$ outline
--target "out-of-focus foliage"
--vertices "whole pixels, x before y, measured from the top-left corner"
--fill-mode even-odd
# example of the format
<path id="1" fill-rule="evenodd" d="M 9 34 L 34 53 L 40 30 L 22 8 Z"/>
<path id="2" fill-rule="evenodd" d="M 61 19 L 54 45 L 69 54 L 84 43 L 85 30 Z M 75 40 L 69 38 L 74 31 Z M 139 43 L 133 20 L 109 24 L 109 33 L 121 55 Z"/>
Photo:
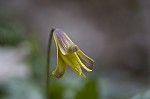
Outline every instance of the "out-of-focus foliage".
<path id="1" fill-rule="evenodd" d="M 0 99 L 43 99 L 42 96 L 42 95 L 38 87 L 35 86 L 33 82 L 32 84 L 30 81 L 25 80 L 18 78 L 20 79 L 15 78 L 14 79 L 10 79 L 6 81 L 2 82 L 1 81 L 0 87 L 1 91 L 3 94 L 4 95 L 0 95 Z"/>
<path id="2" fill-rule="evenodd" d="M 3 77 L 0 77 L 0 99 L 43 99 L 43 92 L 44 88 L 42 89 L 41 90 L 42 85 L 39 81 L 44 82 L 43 77 L 39 76 L 41 72 L 43 72 L 41 69 L 44 68 L 44 63 L 42 55 L 41 55 L 39 50 L 36 50 L 39 48 L 36 48 L 37 43 L 34 42 L 35 39 L 28 39 L 31 37 L 23 34 L 25 34 L 25 29 L 21 23 L 14 21 L 10 21 L 12 22 L 1 22 L 0 25 L 0 43 L 1 47 L 5 47 L 5 45 L 13 47 L 17 49 L 17 46 L 21 43 L 25 42 L 28 43 L 26 47 L 29 47 L 29 50 L 31 50 L 28 56 L 27 55 L 27 59 L 24 60 L 24 62 L 28 62 L 29 68 L 31 68 L 31 72 L 34 73 L 30 75 L 32 76 L 27 78 L 29 79 L 17 78 L 6 78 L 5 80 L 1 79 Z M 37 72 L 37 70 L 40 71 L 40 72 Z M 40 64 L 40 67 L 36 67 L 39 66 Z M 38 80 L 38 81 L 36 80 L 37 78 Z M 5 76 L 7 77 L 7 75 Z M 25 61 L 26 60 L 28 61 Z"/>
<path id="3" fill-rule="evenodd" d="M 87 81 L 84 86 L 77 94 L 75 97 L 75 99 L 98 99 L 98 95 L 97 84 L 95 79 L 91 79 Z"/>
<path id="4" fill-rule="evenodd" d="M 24 29 L 22 25 L 18 22 L 1 22 L 0 25 L 0 45 L 9 45 L 14 46 L 21 42 L 24 38 L 23 32 L 24 34 Z"/>
<path id="5" fill-rule="evenodd" d="M 45 71 L 46 71 L 45 61 L 46 57 L 45 59 L 44 57 L 40 51 L 40 49 L 37 43 L 35 38 L 31 37 L 30 36 L 28 40 L 30 49 L 30 54 L 28 55 L 26 59 L 27 61 L 27 62 L 32 70 L 32 77 L 31 77 L 33 81 L 38 82 L 40 84 L 45 84 L 45 83 L 46 76 L 45 78 L 46 73 Z"/>
<path id="6" fill-rule="evenodd" d="M 49 95 L 50 95 L 51 99 L 63 99 L 63 91 L 65 91 L 65 87 L 61 84 L 59 84 L 55 82 L 54 81 L 51 85 L 50 90 L 51 88 L 51 91 Z"/>

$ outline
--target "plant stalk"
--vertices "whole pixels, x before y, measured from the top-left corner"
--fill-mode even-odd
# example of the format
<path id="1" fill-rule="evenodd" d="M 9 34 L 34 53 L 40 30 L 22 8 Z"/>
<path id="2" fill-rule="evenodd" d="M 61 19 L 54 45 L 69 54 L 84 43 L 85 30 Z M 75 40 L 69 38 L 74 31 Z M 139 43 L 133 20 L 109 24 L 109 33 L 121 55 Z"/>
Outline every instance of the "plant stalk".
<path id="1" fill-rule="evenodd" d="M 52 29 L 50 32 L 49 40 L 48 44 L 47 53 L 47 60 L 46 73 L 46 87 L 47 99 L 50 99 L 50 63 L 51 49 L 51 45 L 52 41 L 53 33 L 55 29 Z"/>

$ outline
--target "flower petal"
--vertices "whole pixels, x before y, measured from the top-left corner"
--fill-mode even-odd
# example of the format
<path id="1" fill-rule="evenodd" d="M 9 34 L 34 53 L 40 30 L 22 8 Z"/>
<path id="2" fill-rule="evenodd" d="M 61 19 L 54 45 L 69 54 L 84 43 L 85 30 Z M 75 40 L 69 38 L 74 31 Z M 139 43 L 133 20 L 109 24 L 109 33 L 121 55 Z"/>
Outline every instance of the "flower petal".
<path id="1" fill-rule="evenodd" d="M 60 49 L 64 56 L 65 55 L 70 54 L 77 51 L 78 50 L 78 46 L 72 42 L 70 38 L 65 34 L 66 33 L 58 29 L 55 29 L 54 33 L 53 37 L 54 35 L 55 43 L 57 42 Z"/>
<path id="2" fill-rule="evenodd" d="M 61 52 L 60 55 L 62 59 L 63 59 L 66 64 L 68 64 L 68 66 L 69 66 L 74 70 L 75 69 L 78 73 L 80 76 L 82 72 L 81 68 L 81 64 L 80 64 L 78 56 L 77 57 L 76 53 L 74 53 L 67 55 L 63 55 Z"/>
<path id="3" fill-rule="evenodd" d="M 93 68 L 93 66 L 94 60 L 89 57 L 80 50 L 79 50 L 76 52 L 81 61 L 88 69 L 92 70 Z M 83 68 L 84 68 L 84 67 L 83 66 Z"/>
<path id="4" fill-rule="evenodd" d="M 81 77 L 86 78 L 85 74 L 83 72 L 79 73 L 78 70 L 74 69 L 73 70 L 74 72 L 80 76 L 83 76 Z"/>
<path id="5" fill-rule="evenodd" d="M 60 56 L 58 44 L 54 38 L 56 44 L 57 56 L 57 64 L 56 69 L 51 73 L 54 75 L 58 78 L 60 78 L 64 75 L 66 68 L 66 64 Z"/>
<path id="6" fill-rule="evenodd" d="M 83 68 L 87 71 L 89 72 L 92 71 L 92 70 L 86 67 L 81 61 L 76 52 L 74 53 L 76 57 L 76 59 L 82 68 Z"/>
<path id="7" fill-rule="evenodd" d="M 64 75 L 66 68 L 66 64 L 65 63 L 59 55 L 58 57 L 58 61 L 57 59 L 58 62 L 56 68 L 52 73 L 54 75 L 58 78 L 60 78 Z"/>

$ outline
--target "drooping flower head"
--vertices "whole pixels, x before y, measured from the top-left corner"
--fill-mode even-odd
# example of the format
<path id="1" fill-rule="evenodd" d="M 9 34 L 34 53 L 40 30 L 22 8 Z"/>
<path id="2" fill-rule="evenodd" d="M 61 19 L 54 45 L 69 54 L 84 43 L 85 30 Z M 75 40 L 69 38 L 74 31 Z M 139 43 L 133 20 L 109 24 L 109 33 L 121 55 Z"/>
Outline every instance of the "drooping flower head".
<path id="1" fill-rule="evenodd" d="M 73 43 L 69 37 L 62 31 L 58 29 L 55 29 L 53 33 L 54 40 L 56 45 L 57 53 L 57 64 L 56 68 L 53 72 L 52 74 L 56 76 L 57 78 L 61 78 L 64 74 L 66 69 L 66 65 L 70 66 L 73 71 L 77 74 L 85 78 L 86 77 L 82 71 L 81 67 L 82 68 L 83 68 L 87 71 L 89 72 L 92 71 L 93 67 L 94 60 L 93 60 L 82 52 L 77 45 Z"/>

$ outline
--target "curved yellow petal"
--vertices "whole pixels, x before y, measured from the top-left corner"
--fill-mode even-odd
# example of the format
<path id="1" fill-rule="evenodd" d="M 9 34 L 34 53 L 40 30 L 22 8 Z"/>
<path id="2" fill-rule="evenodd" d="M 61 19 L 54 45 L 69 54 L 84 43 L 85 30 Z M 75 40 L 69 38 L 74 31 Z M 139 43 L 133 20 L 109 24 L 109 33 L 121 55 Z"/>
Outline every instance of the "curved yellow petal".
<path id="1" fill-rule="evenodd" d="M 81 61 L 88 69 L 92 70 L 93 68 L 94 60 L 89 57 L 80 50 L 79 50 L 76 52 Z"/>
<path id="2" fill-rule="evenodd" d="M 74 53 L 76 57 L 76 59 L 82 68 L 83 68 L 87 71 L 89 72 L 92 71 L 92 70 L 86 67 L 81 61 L 76 52 Z"/>
<path id="3" fill-rule="evenodd" d="M 63 55 L 61 52 L 60 54 L 61 58 L 63 59 L 65 63 L 73 69 L 76 69 L 79 73 L 80 75 L 82 73 L 81 66 L 81 64 L 79 63 L 77 58 L 75 54 L 77 53 L 73 53 L 68 55 Z"/>
<path id="4" fill-rule="evenodd" d="M 64 55 L 70 54 L 77 51 L 78 50 L 78 46 L 72 42 L 70 38 L 65 34 L 66 33 L 58 29 L 55 29 L 53 36 L 54 36 L 55 42 L 57 42 L 61 52 L 62 52 L 63 56 Z"/>
<path id="5" fill-rule="evenodd" d="M 60 78 L 64 75 L 66 68 L 66 64 L 60 56 L 59 51 L 58 42 L 57 44 L 56 39 L 54 39 L 56 44 L 57 56 L 57 64 L 56 69 L 51 73 L 54 75 L 58 78 Z"/>
<path id="6" fill-rule="evenodd" d="M 58 61 L 57 59 L 58 62 L 56 68 L 52 73 L 54 75 L 58 78 L 64 77 L 63 76 L 64 74 L 66 69 L 66 65 L 64 61 L 62 60 L 60 56 L 58 56 Z"/>
<path id="7" fill-rule="evenodd" d="M 78 70 L 74 69 L 72 69 L 76 74 L 84 78 L 86 78 L 85 74 L 83 72 L 79 73 Z"/>

